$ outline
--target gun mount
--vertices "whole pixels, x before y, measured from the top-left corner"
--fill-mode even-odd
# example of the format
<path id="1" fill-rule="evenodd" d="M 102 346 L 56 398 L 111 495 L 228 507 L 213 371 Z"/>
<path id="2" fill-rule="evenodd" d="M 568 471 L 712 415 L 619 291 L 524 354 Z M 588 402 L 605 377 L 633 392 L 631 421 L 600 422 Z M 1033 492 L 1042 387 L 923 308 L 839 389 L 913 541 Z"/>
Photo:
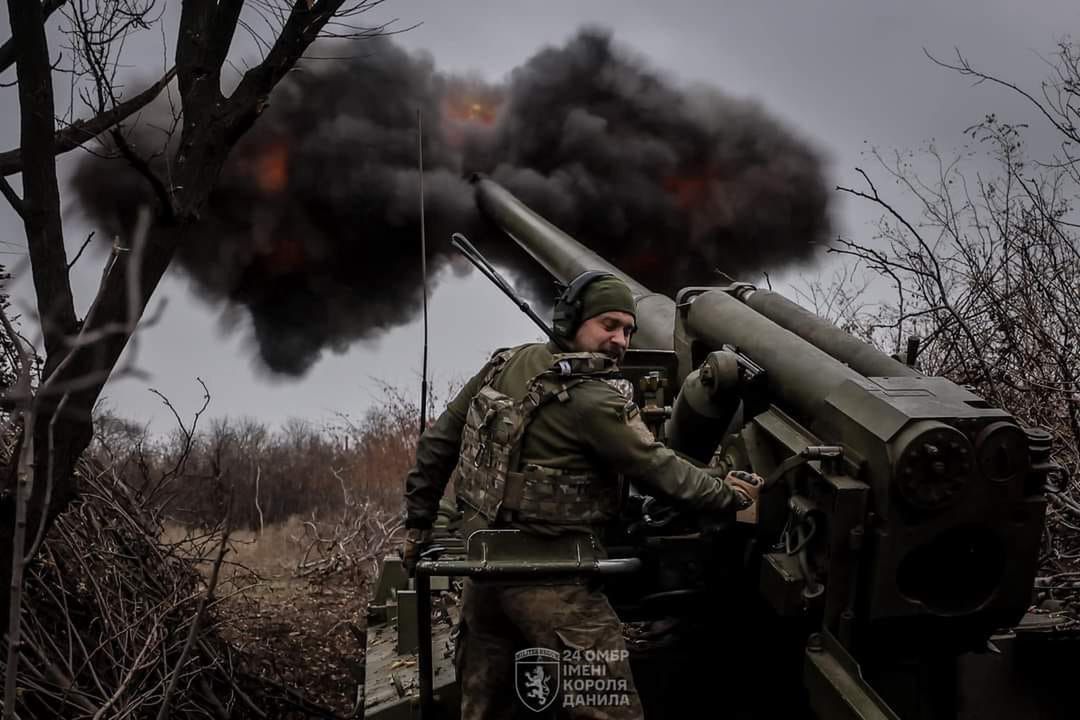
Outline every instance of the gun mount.
<path id="1" fill-rule="evenodd" d="M 1051 469 L 1045 432 L 1021 426 L 1011 414 L 945 378 L 925 376 L 773 292 L 744 283 L 682 289 L 674 299 L 650 290 L 549 223 L 488 178 L 475 178 L 476 201 L 484 214 L 562 283 L 587 270 L 605 270 L 624 278 L 636 297 L 639 327 L 623 365 L 644 415 L 659 440 L 700 463 L 756 472 L 768 479 L 759 504 L 719 533 L 703 533 L 694 521 L 631 490 L 624 521 L 606 537 L 612 556 L 638 558 L 634 576 L 613 575 L 606 584 L 610 598 L 630 629 L 640 629 L 636 673 L 648 717 L 682 717 L 718 688 L 725 713 L 741 717 L 803 716 L 916 720 L 962 716 L 955 700 L 957 656 L 985 649 L 993 634 L 1016 625 L 1030 606 L 1045 512 L 1044 482 Z M 658 627 L 677 628 L 669 645 L 649 642 Z"/>

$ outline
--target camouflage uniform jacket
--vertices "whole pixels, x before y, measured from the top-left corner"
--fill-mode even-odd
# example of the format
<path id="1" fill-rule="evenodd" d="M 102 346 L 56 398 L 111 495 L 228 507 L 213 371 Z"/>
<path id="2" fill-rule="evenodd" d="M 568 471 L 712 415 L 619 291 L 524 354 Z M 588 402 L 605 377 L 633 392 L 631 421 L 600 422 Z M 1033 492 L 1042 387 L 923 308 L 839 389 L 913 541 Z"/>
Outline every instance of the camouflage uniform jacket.
<path id="1" fill-rule="evenodd" d="M 657 442 L 644 424 L 635 406 L 612 384 L 596 378 L 573 387 L 569 401 L 547 404 L 535 413 L 522 438 L 520 465 L 532 464 L 569 471 L 594 472 L 610 479 L 612 493 L 620 492 L 615 479 L 619 473 L 629 477 L 642 490 L 696 511 L 727 511 L 735 500 L 731 488 Z M 423 433 L 417 448 L 417 462 L 406 478 L 407 527 L 419 528 L 431 527 L 437 507 L 458 460 L 466 414 L 473 397 L 479 391 L 491 365 L 487 364 L 461 390 L 434 424 Z M 530 381 L 553 364 L 554 345 L 537 343 L 521 347 L 493 382 L 495 389 L 519 401 L 524 396 Z M 544 535 L 569 531 L 597 532 L 598 528 L 540 523 L 515 523 L 516 527 Z"/>

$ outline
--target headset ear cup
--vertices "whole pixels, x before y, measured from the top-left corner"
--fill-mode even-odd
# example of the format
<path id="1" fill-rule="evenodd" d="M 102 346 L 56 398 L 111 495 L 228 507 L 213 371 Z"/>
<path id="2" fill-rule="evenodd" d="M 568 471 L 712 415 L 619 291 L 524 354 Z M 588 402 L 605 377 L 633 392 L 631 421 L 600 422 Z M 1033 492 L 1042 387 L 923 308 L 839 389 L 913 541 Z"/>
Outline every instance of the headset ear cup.
<path id="1" fill-rule="evenodd" d="M 579 324 L 580 306 L 580 302 L 567 303 L 566 315 L 567 314 L 565 331 L 567 339 L 572 339 Z"/>
<path id="2" fill-rule="evenodd" d="M 572 280 L 557 300 L 554 310 L 552 327 L 554 332 L 561 337 L 568 340 L 572 339 L 581 320 L 580 316 L 583 311 L 583 303 L 582 296 L 587 286 L 595 280 L 605 277 L 615 277 L 611 272 L 590 270 L 583 272 Z"/>
<path id="3" fill-rule="evenodd" d="M 575 318 L 574 307 L 560 298 L 556 305 L 553 315 L 553 330 L 559 336 L 565 339 L 571 339 L 572 334 L 575 326 Z"/>

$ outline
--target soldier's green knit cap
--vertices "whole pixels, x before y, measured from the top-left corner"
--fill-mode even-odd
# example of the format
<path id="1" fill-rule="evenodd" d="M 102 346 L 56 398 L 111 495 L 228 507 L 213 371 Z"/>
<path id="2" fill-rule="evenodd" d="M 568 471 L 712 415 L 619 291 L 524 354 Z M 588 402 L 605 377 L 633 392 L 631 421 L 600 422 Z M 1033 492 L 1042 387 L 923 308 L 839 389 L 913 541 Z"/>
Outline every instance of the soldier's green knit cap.
<path id="1" fill-rule="evenodd" d="M 636 317 L 636 308 L 633 296 L 628 286 L 620 279 L 613 277 L 603 277 L 588 284 L 582 296 L 582 309 L 581 320 L 583 321 L 608 311 L 621 311 Z"/>

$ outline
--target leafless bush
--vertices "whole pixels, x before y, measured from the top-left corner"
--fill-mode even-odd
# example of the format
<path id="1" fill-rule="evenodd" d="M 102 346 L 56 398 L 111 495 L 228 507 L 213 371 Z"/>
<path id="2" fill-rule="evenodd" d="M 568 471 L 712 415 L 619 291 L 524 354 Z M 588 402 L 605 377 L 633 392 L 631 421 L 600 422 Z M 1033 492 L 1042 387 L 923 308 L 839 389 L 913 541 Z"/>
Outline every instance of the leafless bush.
<path id="1" fill-rule="evenodd" d="M 332 436 L 338 438 L 347 450 L 348 461 L 342 471 L 357 482 L 354 486 L 357 496 L 374 501 L 382 508 L 396 511 L 401 508 L 405 475 L 413 464 L 419 433 L 419 407 L 400 389 L 383 385 L 381 398 L 375 408 L 367 413 L 359 423 L 344 415 L 339 416 L 339 422 L 329 429 Z M 430 393 L 427 418 L 437 417 L 435 409 L 441 402 L 439 393 Z"/>
<path id="2" fill-rule="evenodd" d="M 104 409 L 96 417 L 97 432 L 92 448 L 95 457 L 115 468 L 129 485 L 144 492 L 174 520 L 195 526 L 215 523 L 222 516 L 226 499 L 234 497 L 233 518 L 235 527 L 253 529 L 287 521 L 291 516 L 334 518 L 349 508 L 369 507 L 391 515 L 401 512 L 404 477 L 414 459 L 418 430 L 418 409 L 400 391 L 387 387 L 381 401 L 357 422 L 344 414 L 323 428 L 301 420 L 289 421 L 277 432 L 254 419 L 217 419 L 204 428 L 177 429 L 166 437 L 153 437 L 143 428 Z"/>
<path id="3" fill-rule="evenodd" d="M 95 419 L 96 432 L 91 454 L 142 495 L 161 517 L 191 528 L 214 527 L 230 499 L 233 526 L 253 531 L 256 544 L 264 529 L 289 528 L 288 544 L 296 574 L 316 580 L 343 574 L 355 580 L 375 570 L 377 562 L 397 543 L 395 533 L 401 528 L 403 480 L 414 459 L 419 427 L 419 411 L 403 391 L 385 385 L 377 404 L 358 421 L 343 413 L 321 428 L 303 420 L 289 421 L 277 432 L 252 419 L 219 419 L 199 428 L 200 411 L 188 426 L 181 424 L 166 437 L 153 437 L 146 429 L 101 407 Z M 432 396 L 432 410 L 439 400 Z"/>

